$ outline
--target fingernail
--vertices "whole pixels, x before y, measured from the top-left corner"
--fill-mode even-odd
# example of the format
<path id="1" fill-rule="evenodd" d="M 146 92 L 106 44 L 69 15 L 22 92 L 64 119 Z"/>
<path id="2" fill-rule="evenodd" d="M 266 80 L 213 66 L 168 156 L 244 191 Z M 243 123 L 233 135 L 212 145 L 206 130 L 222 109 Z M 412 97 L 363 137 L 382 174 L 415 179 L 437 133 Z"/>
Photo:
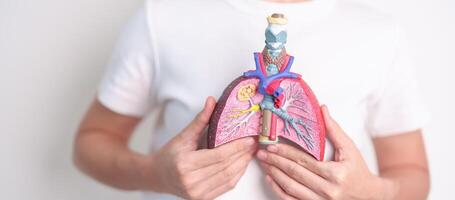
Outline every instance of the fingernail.
<path id="1" fill-rule="evenodd" d="M 277 152 L 278 149 L 276 145 L 269 145 L 267 148 L 267 150 L 274 153 Z"/>
<path id="2" fill-rule="evenodd" d="M 247 138 L 245 142 L 246 145 L 250 146 L 250 145 L 254 144 L 254 139 L 252 138 Z"/>
<path id="3" fill-rule="evenodd" d="M 266 160 L 267 156 L 267 155 L 263 150 L 259 150 L 257 154 L 257 157 L 261 160 Z"/>

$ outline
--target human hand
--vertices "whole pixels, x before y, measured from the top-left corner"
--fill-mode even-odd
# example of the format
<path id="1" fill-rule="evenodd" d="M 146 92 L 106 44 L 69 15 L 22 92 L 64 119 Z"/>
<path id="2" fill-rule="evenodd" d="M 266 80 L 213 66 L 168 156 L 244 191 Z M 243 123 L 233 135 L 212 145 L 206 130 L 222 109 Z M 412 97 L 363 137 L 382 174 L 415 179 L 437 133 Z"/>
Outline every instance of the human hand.
<path id="1" fill-rule="evenodd" d="M 237 140 L 220 146 L 214 149 L 207 149 L 197 150 L 198 141 L 201 137 L 204 130 L 208 123 L 215 106 L 215 100 L 210 96 L 206 101 L 204 108 L 185 129 L 175 137 L 161 149 L 150 157 L 149 166 L 151 185 L 156 191 L 174 194 L 187 199 L 212 199 L 234 188 L 238 181 L 245 171 L 248 164 L 252 158 L 257 146 L 254 139 L 250 137 Z"/>
<path id="2" fill-rule="evenodd" d="M 283 144 L 272 145 L 268 146 L 267 151 L 263 150 L 258 151 L 257 155 L 261 162 L 263 167 L 267 173 L 266 180 L 270 183 L 273 190 L 280 199 L 312 199 L 310 200 L 325 199 L 385 199 L 386 188 L 389 188 L 391 183 L 386 180 L 376 176 L 370 172 L 359 151 L 353 142 L 330 115 L 326 106 L 322 106 L 322 111 L 327 129 L 328 138 L 331 140 L 335 151 L 333 161 L 318 161 L 306 153 L 289 145 Z"/>

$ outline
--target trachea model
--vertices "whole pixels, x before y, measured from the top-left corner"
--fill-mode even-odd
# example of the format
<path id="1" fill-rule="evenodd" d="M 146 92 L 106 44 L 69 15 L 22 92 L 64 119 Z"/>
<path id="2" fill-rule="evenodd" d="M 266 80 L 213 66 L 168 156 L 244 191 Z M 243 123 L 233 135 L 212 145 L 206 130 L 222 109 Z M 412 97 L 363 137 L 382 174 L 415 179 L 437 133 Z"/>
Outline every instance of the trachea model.
<path id="1" fill-rule="evenodd" d="M 284 46 L 287 40 L 286 19 L 283 14 L 273 14 L 267 18 L 268 25 L 265 31 L 266 44 L 263 51 L 254 53 L 256 69 L 248 71 L 230 83 L 224 91 L 217 104 L 209 124 L 208 141 L 209 148 L 214 148 L 225 143 L 244 137 L 258 135 L 260 144 L 274 144 L 279 142 L 279 137 L 285 138 L 295 143 L 317 159 L 322 160 L 324 156 L 325 136 L 325 128 L 319 104 L 314 94 L 307 84 L 302 80 L 301 75 L 290 71 L 294 57 L 287 54 Z"/>

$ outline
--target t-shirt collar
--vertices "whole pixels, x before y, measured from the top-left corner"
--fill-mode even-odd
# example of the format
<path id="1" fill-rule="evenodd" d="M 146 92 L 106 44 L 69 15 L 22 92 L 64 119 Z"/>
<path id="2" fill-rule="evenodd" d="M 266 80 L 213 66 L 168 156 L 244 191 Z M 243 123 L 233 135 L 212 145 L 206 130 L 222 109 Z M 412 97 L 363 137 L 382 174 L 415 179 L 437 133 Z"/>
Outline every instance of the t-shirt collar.
<path id="1" fill-rule="evenodd" d="M 336 0 L 310 0 L 301 2 L 293 3 L 280 3 L 272 2 L 261 0 L 225 0 L 230 4 L 241 11 L 249 15 L 260 17 L 265 17 L 273 13 L 282 13 L 286 15 L 290 20 L 288 25 L 292 25 L 293 19 L 299 19 L 298 22 L 301 23 L 310 23 L 322 18 L 326 16 L 331 12 L 335 5 Z"/>

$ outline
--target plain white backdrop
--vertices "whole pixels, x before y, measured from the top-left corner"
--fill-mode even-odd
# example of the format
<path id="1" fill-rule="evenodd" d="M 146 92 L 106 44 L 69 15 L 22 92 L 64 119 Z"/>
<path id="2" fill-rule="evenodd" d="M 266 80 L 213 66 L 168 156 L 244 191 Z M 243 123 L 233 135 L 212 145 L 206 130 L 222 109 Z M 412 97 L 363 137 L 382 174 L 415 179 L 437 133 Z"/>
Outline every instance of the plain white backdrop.
<path id="1" fill-rule="evenodd" d="M 129 16 L 142 4 L 142 0 L 80 0 L 76 1 L 62 0 L 0 0 L 0 181 L 0 199 L 27 199 L 66 200 L 88 199 L 132 200 L 140 198 L 140 193 L 118 191 L 99 184 L 81 174 L 73 167 L 71 159 L 72 140 L 79 121 L 88 105 L 92 99 L 116 38 Z M 418 74 L 425 100 L 430 106 L 432 120 L 425 130 L 425 136 L 432 177 L 432 188 L 430 200 L 449 199 L 453 194 L 451 185 L 455 179 L 455 156 L 453 156 L 455 135 L 452 127 L 454 123 L 452 115 L 455 111 L 455 29 L 455 1 L 447 0 L 359 0 L 394 16 L 401 21 L 407 31 L 418 70 Z M 138 151 L 146 152 L 149 128 L 145 122 L 134 136 L 131 146 Z"/>

